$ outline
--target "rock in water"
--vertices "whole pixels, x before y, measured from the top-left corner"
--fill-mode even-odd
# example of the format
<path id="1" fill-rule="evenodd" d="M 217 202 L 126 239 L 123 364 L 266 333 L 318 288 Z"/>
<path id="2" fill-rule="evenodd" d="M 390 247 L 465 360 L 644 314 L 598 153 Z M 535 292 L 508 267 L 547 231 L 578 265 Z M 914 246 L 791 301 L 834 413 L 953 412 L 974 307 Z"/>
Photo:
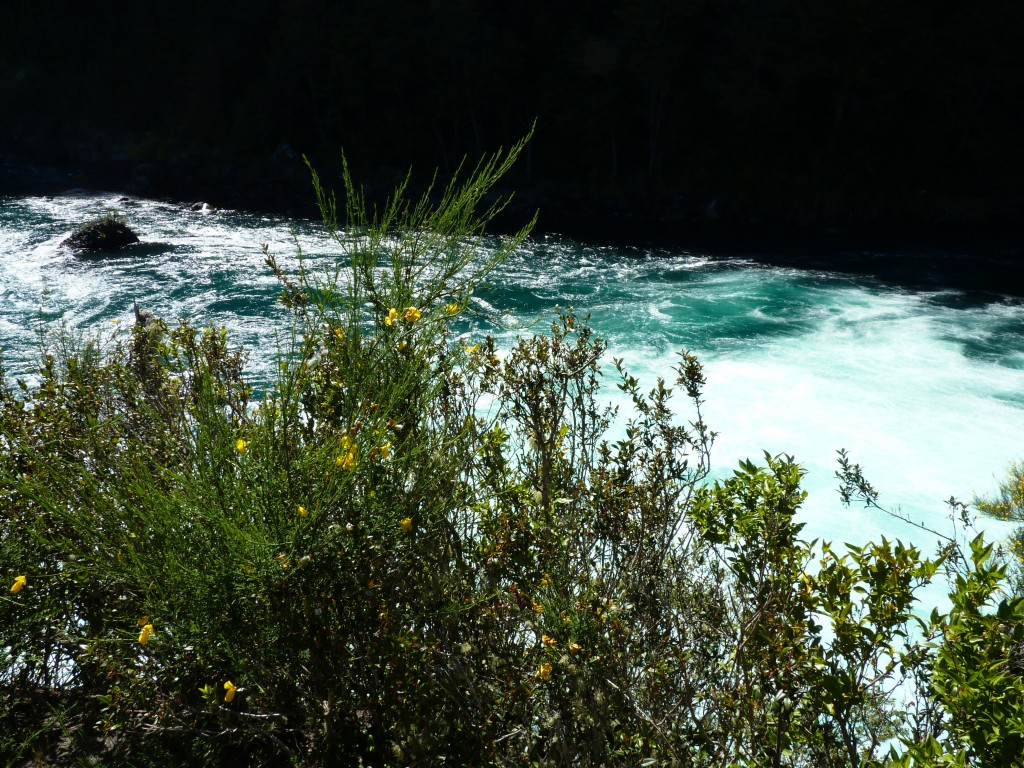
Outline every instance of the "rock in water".
<path id="1" fill-rule="evenodd" d="M 61 245 L 78 251 L 93 252 L 106 252 L 115 251 L 139 242 L 139 239 L 123 220 L 113 215 L 85 223 L 73 234 L 64 240 Z"/>

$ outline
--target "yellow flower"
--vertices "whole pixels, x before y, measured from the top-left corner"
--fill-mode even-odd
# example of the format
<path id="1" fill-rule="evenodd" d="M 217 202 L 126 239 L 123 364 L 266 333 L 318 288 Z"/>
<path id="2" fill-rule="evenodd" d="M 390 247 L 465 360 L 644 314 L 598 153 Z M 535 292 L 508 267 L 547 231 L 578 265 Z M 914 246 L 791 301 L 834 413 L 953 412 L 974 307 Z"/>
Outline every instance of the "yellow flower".
<path id="1" fill-rule="evenodd" d="M 542 643 L 547 647 L 553 647 L 557 645 L 557 640 L 545 634 L 542 637 Z"/>
<path id="2" fill-rule="evenodd" d="M 445 305 L 445 312 L 450 315 L 454 315 L 458 312 L 459 306 L 457 302 L 453 302 Z"/>
<path id="3" fill-rule="evenodd" d="M 354 441 L 348 434 L 341 436 L 341 446 L 342 452 L 336 459 L 336 465 L 341 468 L 347 470 L 354 467 L 356 459 L 356 446 Z"/>
<path id="4" fill-rule="evenodd" d="M 343 330 L 339 327 L 335 327 L 333 331 L 334 335 L 340 340 L 344 340 L 344 334 Z"/>
<path id="5" fill-rule="evenodd" d="M 421 311 L 414 306 L 410 306 L 405 309 L 403 318 L 406 323 L 414 323 L 420 319 L 422 315 Z"/>
<path id="6" fill-rule="evenodd" d="M 570 653 L 574 655 L 580 652 L 582 648 L 578 643 L 574 642 L 570 642 L 568 646 Z"/>
<path id="7" fill-rule="evenodd" d="M 471 345 L 466 347 L 465 348 L 465 353 L 469 355 L 474 354 L 479 351 L 479 345 Z"/>
<path id="8" fill-rule="evenodd" d="M 392 445 L 390 441 L 388 441 L 381 445 L 379 451 L 381 457 L 386 459 L 390 457 Z"/>
<path id="9" fill-rule="evenodd" d="M 299 516 L 304 518 L 308 516 L 308 510 L 304 506 L 300 505 L 298 507 L 298 512 Z"/>
<path id="10" fill-rule="evenodd" d="M 138 642 L 143 645 L 146 645 L 154 631 L 153 624 L 147 623 L 142 628 L 138 637 Z"/>
<path id="11" fill-rule="evenodd" d="M 26 586 L 27 582 L 27 577 L 24 575 L 18 575 L 15 579 L 10 591 L 14 594 L 18 593 Z"/>
<path id="12" fill-rule="evenodd" d="M 224 688 L 226 692 L 224 698 L 224 703 L 231 703 L 235 697 L 238 687 L 229 680 L 224 683 Z"/>
<path id="13" fill-rule="evenodd" d="M 548 663 L 543 663 L 545 664 L 540 665 L 538 673 L 541 679 L 546 680 L 550 679 L 553 669 L 552 664 Z"/>
<path id="14" fill-rule="evenodd" d="M 239 438 L 235 444 L 236 451 L 241 454 L 245 454 L 247 449 L 248 442 L 246 440 Z"/>
<path id="15" fill-rule="evenodd" d="M 150 623 L 150 619 L 148 615 L 144 615 L 137 620 L 138 625 L 140 628 L 144 626 L 149 623 Z"/>
<path id="16" fill-rule="evenodd" d="M 391 326 L 395 320 L 399 318 L 398 312 L 395 308 L 391 308 L 388 313 L 384 320 L 386 326 Z"/>
<path id="17" fill-rule="evenodd" d="M 531 606 L 535 613 L 540 614 L 544 614 L 544 606 L 534 600 L 531 600 Z"/>
<path id="18" fill-rule="evenodd" d="M 540 586 L 549 586 L 552 580 L 550 574 L 544 574 L 540 581 Z"/>
<path id="19" fill-rule="evenodd" d="M 413 526 L 413 522 L 411 518 L 405 517 L 400 521 L 400 525 L 403 532 L 408 533 L 412 532 Z"/>

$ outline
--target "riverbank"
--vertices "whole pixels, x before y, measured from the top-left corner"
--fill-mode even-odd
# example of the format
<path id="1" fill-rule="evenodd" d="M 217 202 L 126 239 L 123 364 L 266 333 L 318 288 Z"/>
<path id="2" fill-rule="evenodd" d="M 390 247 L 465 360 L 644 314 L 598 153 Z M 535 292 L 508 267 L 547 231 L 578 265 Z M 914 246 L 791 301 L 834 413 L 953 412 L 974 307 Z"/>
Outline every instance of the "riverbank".
<path id="1" fill-rule="evenodd" d="M 770 212 L 683 199 L 657 202 L 639 200 L 596 203 L 567 188 L 527 189 L 515 192 L 511 205 L 494 221 L 494 233 L 513 232 L 538 211 L 535 235 L 563 236 L 583 243 L 697 252 L 726 257 L 743 256 L 760 263 L 797 268 L 831 270 L 872 277 L 908 288 L 931 290 L 950 289 L 1024 297 L 1024 239 L 1012 218 L 979 223 L 894 218 L 839 222 L 796 221 Z M 58 195 L 77 190 L 101 190 L 192 206 L 203 202 L 213 207 L 255 211 L 302 219 L 319 218 L 305 165 L 291 154 L 273 159 L 263 173 L 252 167 L 213 169 L 182 161 L 168 165 L 95 164 L 70 169 L 51 165 L 0 163 L 0 196 Z M 366 185 L 368 197 L 382 200 L 402 175 L 395 169 L 378 169 Z"/>

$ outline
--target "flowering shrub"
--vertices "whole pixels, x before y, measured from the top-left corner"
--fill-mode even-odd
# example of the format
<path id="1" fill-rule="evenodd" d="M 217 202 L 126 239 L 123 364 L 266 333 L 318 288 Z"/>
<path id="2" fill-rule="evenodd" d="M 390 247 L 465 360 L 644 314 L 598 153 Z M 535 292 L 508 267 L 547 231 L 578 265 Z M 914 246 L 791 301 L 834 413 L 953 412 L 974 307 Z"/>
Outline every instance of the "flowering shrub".
<path id="1" fill-rule="evenodd" d="M 0 726 L 13 763 L 103 761 L 108 764 L 249 765 L 855 765 L 912 758 L 883 755 L 883 746 L 899 737 L 925 750 L 938 735 L 962 755 L 970 742 L 960 710 L 924 697 L 920 711 L 894 704 L 929 675 L 948 689 L 957 658 L 943 632 L 976 633 L 1000 576 L 980 554 L 963 574 L 956 619 L 934 616 L 917 644 L 913 635 L 915 592 L 938 568 L 914 549 L 883 541 L 841 554 L 799 539 L 800 469 L 790 458 L 769 456 L 717 484 L 707 483 L 712 434 L 701 415 L 703 372 L 698 360 L 683 352 L 671 383 L 659 380 L 646 392 L 619 361 L 615 377 L 632 404 L 621 437 L 609 436 L 613 414 L 599 402 L 605 345 L 572 310 L 555 315 L 545 333 L 522 339 L 502 355 L 492 338 L 460 339 L 453 329 L 481 280 L 526 236 L 526 230 L 489 251 L 476 248 L 484 226 L 501 206 L 475 211 L 522 145 L 430 198 L 405 204 L 402 191 L 372 218 L 346 175 L 345 227 L 338 225 L 335 201 L 316 186 L 327 226 L 341 249 L 337 273 L 291 275 L 266 254 L 294 318 L 294 343 L 283 355 L 276 382 L 257 405 L 250 402 L 242 351 L 231 351 L 225 333 L 141 316 L 127 338 L 62 347 L 42 357 L 37 385 L 0 388 L 0 561 L 12 586 L 0 603 Z M 998 672 L 998 635 L 987 646 L 970 645 Z M 1019 680 L 1003 677 L 1000 702 L 1019 689 Z M 1015 628 L 1020 607 L 1015 604 L 998 615 Z"/>
<path id="2" fill-rule="evenodd" d="M 1011 521 L 1018 524 L 1009 537 L 1008 547 L 1014 564 L 1012 574 L 1015 594 L 1024 594 L 1024 570 L 1021 566 L 1024 561 L 1024 524 L 1024 486 L 1024 463 L 1018 461 L 1011 464 L 1003 481 L 999 483 L 997 494 L 990 497 L 979 497 L 974 500 L 975 506 L 984 514 L 1003 521 Z"/>

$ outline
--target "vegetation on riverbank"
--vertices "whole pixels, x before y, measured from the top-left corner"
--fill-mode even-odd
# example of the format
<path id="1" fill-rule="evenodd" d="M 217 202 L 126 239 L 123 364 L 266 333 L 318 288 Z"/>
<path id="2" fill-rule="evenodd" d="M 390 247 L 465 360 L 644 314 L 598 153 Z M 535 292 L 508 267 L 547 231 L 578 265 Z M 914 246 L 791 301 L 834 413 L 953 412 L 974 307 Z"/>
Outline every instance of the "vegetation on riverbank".
<path id="1" fill-rule="evenodd" d="M 1011 464 L 1004 480 L 1000 482 L 995 495 L 974 499 L 975 506 L 984 514 L 1000 520 L 1013 522 L 1017 524 L 1010 534 L 1008 546 L 1014 566 L 1011 574 L 1014 594 L 1024 594 L 1024 462 L 1016 461 Z"/>
<path id="2" fill-rule="evenodd" d="M 466 338 L 457 329 L 474 291 L 528 230 L 483 251 L 478 238 L 502 205 L 479 208 L 524 147 L 521 143 L 432 195 L 408 201 L 401 186 L 387 206 L 372 213 L 347 175 L 341 207 L 316 184 L 322 212 L 340 253 L 328 269 L 266 257 L 294 319 L 280 352 L 275 383 L 257 401 L 245 380 L 245 357 L 221 331 L 167 323 L 142 313 L 130 331 L 75 341 L 65 334 L 47 340 L 33 382 L 3 382 L 0 396 L 0 563 L 10 587 L 0 595 L 0 752 L 13 765 L 102 762 L 113 765 L 495 765 L 868 766 L 1008 765 L 1020 760 L 1024 687 L 1016 663 L 1024 638 L 1024 605 L 999 598 L 1006 571 L 983 541 L 947 541 L 934 559 L 897 542 L 868 543 L 845 552 L 802 539 L 794 517 L 803 499 L 800 467 L 785 456 L 744 463 L 725 482 L 706 482 L 713 434 L 701 415 L 703 375 L 699 361 L 683 350 L 672 381 L 643 386 L 618 362 L 611 376 L 633 402 L 623 435 L 612 437 L 599 395 L 605 345 L 571 309 L 554 315 L 547 329 L 502 352 L 491 337 Z M 951 610 L 928 615 L 915 596 L 940 573 L 950 575 Z M 874 498 L 856 465 L 841 469 L 849 497 Z"/>

